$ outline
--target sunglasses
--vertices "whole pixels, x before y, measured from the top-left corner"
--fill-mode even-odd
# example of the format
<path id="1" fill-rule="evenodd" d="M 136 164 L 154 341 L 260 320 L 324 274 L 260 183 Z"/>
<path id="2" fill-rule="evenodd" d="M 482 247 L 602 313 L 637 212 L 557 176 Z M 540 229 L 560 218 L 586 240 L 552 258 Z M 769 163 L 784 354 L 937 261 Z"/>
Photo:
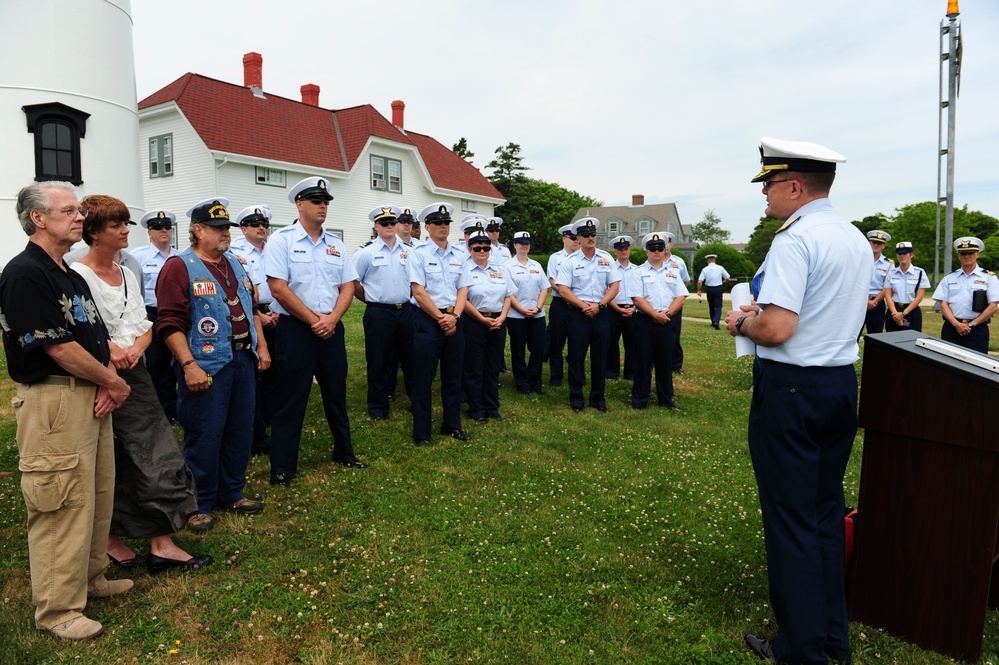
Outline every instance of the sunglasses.
<path id="1" fill-rule="evenodd" d="M 262 227 L 265 228 L 269 228 L 269 222 L 265 221 L 251 221 L 249 222 L 243 222 L 242 226 L 246 227 L 247 226 L 254 228 Z"/>
<path id="2" fill-rule="evenodd" d="M 451 220 L 437 220 L 439 221 L 427 222 L 425 223 L 428 225 L 444 225 L 448 226 L 451 224 Z"/>
<path id="3" fill-rule="evenodd" d="M 577 235 L 584 238 L 593 237 L 597 235 L 596 231 L 580 230 Z"/>
<path id="4" fill-rule="evenodd" d="M 646 246 L 647 251 L 652 252 L 660 252 L 665 251 L 665 244 L 657 244 L 653 245 Z"/>
<path id="5" fill-rule="evenodd" d="M 319 197 L 307 198 L 306 200 L 315 205 L 329 205 L 329 200 Z"/>
<path id="6" fill-rule="evenodd" d="M 470 248 L 470 252 L 488 252 L 491 250 L 491 246 L 484 246 L 478 245 L 480 246 L 475 246 Z"/>
<path id="7" fill-rule="evenodd" d="M 148 223 L 146 227 L 150 230 L 172 230 L 172 223 Z"/>
<path id="8" fill-rule="evenodd" d="M 383 227 L 394 226 L 398 223 L 394 220 L 379 220 L 377 223 L 378 225 Z"/>

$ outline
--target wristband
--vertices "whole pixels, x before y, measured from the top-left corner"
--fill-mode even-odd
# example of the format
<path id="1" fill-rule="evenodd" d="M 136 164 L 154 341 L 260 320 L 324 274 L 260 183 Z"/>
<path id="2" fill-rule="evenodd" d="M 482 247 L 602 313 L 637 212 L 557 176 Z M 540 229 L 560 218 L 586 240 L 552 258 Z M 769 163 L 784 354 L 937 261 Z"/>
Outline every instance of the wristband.
<path id="1" fill-rule="evenodd" d="M 193 358 L 183 363 L 182 364 L 182 369 L 187 367 L 189 365 L 196 362 Z"/>

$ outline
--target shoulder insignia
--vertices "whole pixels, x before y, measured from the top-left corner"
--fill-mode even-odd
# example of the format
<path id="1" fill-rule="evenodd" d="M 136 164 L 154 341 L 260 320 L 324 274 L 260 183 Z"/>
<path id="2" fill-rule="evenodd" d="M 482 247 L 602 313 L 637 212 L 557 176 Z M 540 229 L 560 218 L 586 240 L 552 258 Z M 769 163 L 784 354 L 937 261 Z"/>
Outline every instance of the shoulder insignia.
<path id="1" fill-rule="evenodd" d="M 888 258 L 889 263 L 891 263 L 894 267 L 895 263 L 894 259 L 890 258 Z"/>
<path id="2" fill-rule="evenodd" d="M 364 248 L 369 246 L 373 244 L 373 240 L 368 240 L 370 241 L 363 243 L 364 244 L 360 245 L 360 248 Z"/>
<path id="3" fill-rule="evenodd" d="M 786 230 L 802 217 L 800 215 L 789 220 L 776 231 L 775 230 L 775 235 Z"/>
<path id="4" fill-rule="evenodd" d="M 994 276 L 995 274 L 995 272 L 991 271 L 985 271 L 989 274 L 987 275 Z"/>

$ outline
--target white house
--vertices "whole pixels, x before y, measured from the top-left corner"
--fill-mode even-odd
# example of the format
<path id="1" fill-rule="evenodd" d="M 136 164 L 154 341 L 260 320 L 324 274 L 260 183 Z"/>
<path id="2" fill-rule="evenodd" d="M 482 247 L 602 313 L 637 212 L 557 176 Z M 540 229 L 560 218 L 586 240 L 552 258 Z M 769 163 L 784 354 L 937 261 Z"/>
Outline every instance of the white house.
<path id="1" fill-rule="evenodd" d="M 262 57 L 254 52 L 244 55 L 244 86 L 234 85 L 189 72 L 139 103 L 139 135 L 143 189 L 148 209 L 165 208 L 177 214 L 176 246 L 187 247 L 189 221 L 183 213 L 199 200 L 215 195 L 229 198 L 231 215 L 250 205 L 267 204 L 274 213 L 273 226 L 292 224 L 298 214 L 287 198 L 290 187 L 306 176 L 323 176 L 330 181 L 333 197 L 325 228 L 340 235 L 351 252 L 373 236 L 367 213 L 378 205 L 393 205 L 418 211 L 436 200 L 454 204 L 456 218 L 473 211 L 490 216 L 504 198 L 477 169 L 433 138 L 404 129 L 404 103 L 393 101 L 391 122 L 369 104 L 336 110 L 319 107 L 319 86 L 303 84 L 301 102 L 273 95 L 262 90 Z M 452 238 L 460 235 L 454 224 Z"/>
<path id="2" fill-rule="evenodd" d="M 139 130 L 136 101 L 131 8 L 129 0 L 35 0 L 0 2 L 0 23 L 5 29 L 0 44 L 0 176 L 0 267 L 23 249 L 27 240 L 15 217 L 16 191 L 33 181 L 66 180 L 78 185 L 78 195 L 109 194 L 124 200 L 137 220 L 145 211 L 140 177 Z M 90 44 L 84 36 L 100 36 Z"/>

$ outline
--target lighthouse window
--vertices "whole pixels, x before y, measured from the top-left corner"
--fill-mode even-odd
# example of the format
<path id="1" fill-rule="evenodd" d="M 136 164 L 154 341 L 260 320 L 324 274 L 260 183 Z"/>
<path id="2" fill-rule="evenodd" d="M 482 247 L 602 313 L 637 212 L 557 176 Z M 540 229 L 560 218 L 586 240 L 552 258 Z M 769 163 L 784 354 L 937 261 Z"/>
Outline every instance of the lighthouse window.
<path id="1" fill-rule="evenodd" d="M 22 108 L 26 115 L 28 131 L 34 134 L 36 171 L 35 180 L 39 182 L 57 180 L 67 181 L 79 186 L 83 183 L 81 169 L 81 139 L 85 137 L 88 114 L 60 103 L 56 102 L 47 104 L 29 105 Z"/>

